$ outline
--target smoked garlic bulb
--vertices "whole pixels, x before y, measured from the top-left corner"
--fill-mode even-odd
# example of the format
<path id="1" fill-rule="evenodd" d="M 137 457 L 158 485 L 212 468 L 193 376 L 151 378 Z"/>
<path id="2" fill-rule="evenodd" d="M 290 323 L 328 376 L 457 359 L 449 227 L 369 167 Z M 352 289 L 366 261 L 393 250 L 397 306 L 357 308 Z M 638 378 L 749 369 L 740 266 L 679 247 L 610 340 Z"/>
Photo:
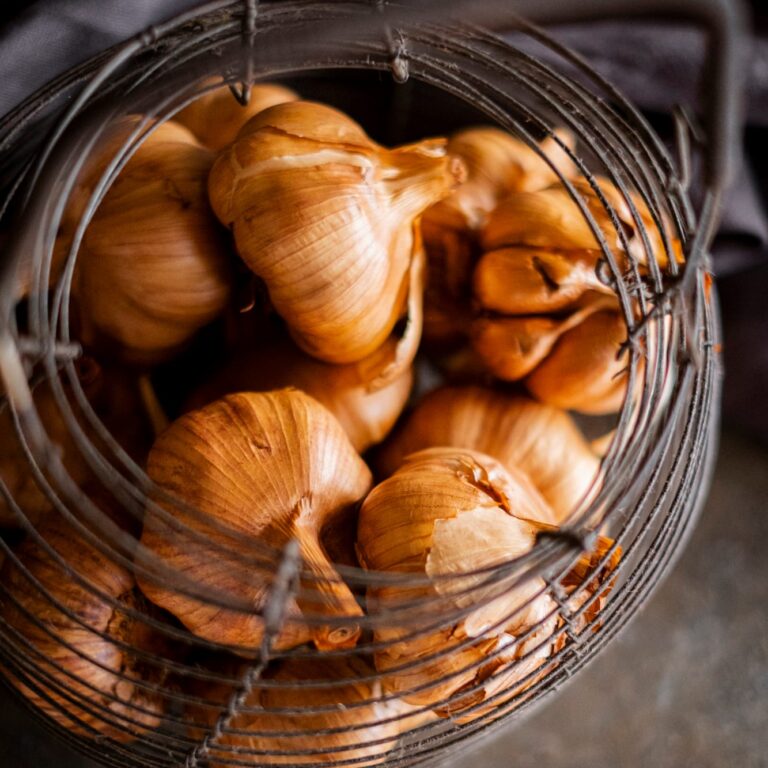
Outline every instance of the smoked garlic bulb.
<path id="1" fill-rule="evenodd" d="M 73 289 L 79 310 L 83 339 L 88 345 L 97 344 L 133 363 L 156 363 L 169 357 L 223 310 L 228 298 L 230 287 L 229 257 L 218 225 L 209 209 L 206 185 L 214 154 L 200 146 L 186 129 L 168 122 L 158 127 L 129 160 L 104 197 L 86 231 L 78 255 Z M 87 190 L 87 178 L 82 187 Z"/>
<path id="2" fill-rule="evenodd" d="M 241 391 L 263 391 L 289 386 L 302 390 L 326 407 L 336 418 L 347 434 L 354 448 L 361 453 L 387 436 L 402 411 L 409 396 L 413 380 L 412 367 L 406 367 L 384 386 L 377 388 L 371 386 L 369 372 L 365 362 L 342 365 L 321 362 L 301 351 L 288 340 L 283 342 L 239 352 L 224 369 L 200 388 L 192 397 L 190 408 L 200 407 L 226 394 Z M 388 358 L 394 353 L 386 348 L 394 345 L 394 339 L 389 339 L 381 351 Z"/>
<path id="3" fill-rule="evenodd" d="M 248 103 L 244 106 L 240 104 L 226 85 L 208 91 L 177 113 L 174 120 L 189 129 L 202 144 L 214 152 L 218 152 L 234 141 L 238 132 L 246 122 L 259 112 L 275 105 L 296 100 L 298 96 L 294 91 L 281 85 L 269 83 L 258 83 L 251 87 Z M 205 81 L 204 85 L 212 85 L 214 80 Z"/>
<path id="4" fill-rule="evenodd" d="M 432 342 L 445 342 L 462 337 L 466 331 L 471 294 L 471 276 L 473 267 L 480 255 L 479 233 L 498 201 L 511 192 L 539 190 L 558 181 L 557 172 L 532 148 L 503 130 L 489 126 L 465 129 L 453 135 L 448 142 L 448 152 L 462 160 L 467 168 L 467 178 L 453 193 L 427 210 L 423 216 L 422 227 L 428 262 L 427 289 L 425 299 L 425 338 Z M 573 175 L 572 161 L 557 141 L 572 145 L 572 137 L 562 131 L 556 131 L 555 136 L 546 138 L 540 145 L 541 152 L 566 176 Z"/>
<path id="5" fill-rule="evenodd" d="M 90 405 L 113 437 L 134 460 L 143 462 L 153 439 L 150 423 L 144 411 L 137 382 L 123 370 L 113 367 L 101 367 L 89 357 L 79 360 L 79 382 Z M 11 415 L 6 407 L 0 414 L 0 477 L 10 495 L 28 520 L 34 523 L 50 510 L 50 503 L 38 485 L 30 465 L 15 434 Z M 81 486 L 94 476 L 92 471 L 62 414 L 49 384 L 44 381 L 33 390 L 34 404 L 44 428 L 51 442 L 60 453 L 65 467 L 73 481 Z M 109 454 L 97 437 L 95 432 L 79 413 L 69 383 L 62 385 L 74 412 L 88 439 L 105 455 Z M 0 494 L 0 527 L 18 527 L 22 523 Z"/>
<path id="6" fill-rule="evenodd" d="M 39 672 L 30 674 L 32 682 L 41 689 L 39 693 L 11 674 L 14 685 L 37 707 L 54 721 L 76 733 L 93 738 L 106 737 L 121 742 L 129 742 L 149 732 L 158 725 L 162 716 L 162 700 L 150 689 L 162 681 L 162 671 L 118 644 L 152 653 L 157 653 L 157 639 L 152 636 L 148 626 L 126 611 L 141 609 L 141 600 L 130 572 L 96 549 L 59 518 L 52 515 L 38 528 L 38 533 L 53 550 L 55 557 L 30 537 L 22 542 L 14 553 L 30 577 L 17 567 L 13 557 L 7 559 L 0 574 L 0 611 L 5 622 L 18 634 L 19 656 L 32 663 Z"/>
<path id="7" fill-rule="evenodd" d="M 244 126 L 234 144 L 218 157 L 209 179 L 209 198 L 219 220 L 233 230 L 237 251 L 249 267 L 266 282 L 272 304 L 287 323 L 298 344 L 310 354 L 328 362 L 345 363 L 358 361 L 380 348 L 404 313 L 413 284 L 412 263 L 420 250 L 415 232 L 418 217 L 426 208 L 449 193 L 464 167 L 447 156 L 444 139 L 432 139 L 390 150 L 375 144 L 353 120 L 328 106 L 300 101 L 279 105 L 258 114 Z"/>
<path id="8" fill-rule="evenodd" d="M 542 190 L 509 194 L 493 211 L 481 235 L 483 253 L 473 273 L 473 295 L 478 314 L 469 331 L 475 351 L 493 375 L 508 381 L 523 380 L 531 393 L 546 403 L 591 414 L 617 412 L 625 398 L 630 356 L 623 346 L 628 334 L 614 291 L 597 277 L 598 262 L 602 258 L 601 241 L 582 211 L 562 184 Z M 643 200 L 635 194 L 630 198 L 649 241 L 650 258 L 629 204 L 612 183 L 600 178 L 599 189 L 616 216 L 616 223 L 596 192 L 584 181 L 574 182 L 575 189 L 621 269 L 626 269 L 632 256 L 641 275 L 648 273 L 651 258 L 662 268 L 669 264 L 668 250 L 676 261 L 682 261 L 680 242 L 670 237 L 666 248 L 660 231 Z"/>
<path id="9" fill-rule="evenodd" d="M 560 523 L 566 520 L 579 502 L 583 500 L 598 475 L 599 462 L 573 419 L 563 411 L 523 396 L 506 394 L 488 388 L 469 386 L 441 388 L 424 396 L 390 440 L 383 446 L 377 465 L 384 476 L 392 474 L 409 454 L 431 447 L 442 446 L 480 451 L 493 457 L 509 470 L 525 473 L 551 508 L 556 522 Z"/>
<path id="10" fill-rule="evenodd" d="M 243 605 L 243 609 L 227 608 L 184 593 L 165 578 L 139 577 L 140 588 L 154 602 L 177 616 L 192 632 L 210 641 L 233 645 L 243 655 L 257 654 L 263 634 L 263 622 L 258 610 L 263 608 L 282 549 L 290 539 L 298 539 L 303 565 L 302 586 L 296 600 L 290 604 L 283 631 L 277 639 L 277 648 L 287 648 L 312 640 L 320 650 L 354 646 L 360 632 L 355 619 L 362 614 L 359 605 L 331 563 L 321 541 L 325 529 L 346 520 L 370 488 L 372 475 L 333 416 L 318 402 L 300 391 L 288 389 L 267 393 L 233 394 L 178 419 L 156 441 L 148 460 L 148 475 L 161 491 L 181 503 L 175 506 L 158 493 L 157 500 L 165 514 L 148 507 L 140 542 L 169 567 L 194 579 L 198 585 Z M 323 617 L 342 618 L 341 624 L 322 624 Z M 313 626 L 302 620 L 305 613 L 317 619 Z"/>
<path id="11" fill-rule="evenodd" d="M 499 588 L 499 582 L 482 570 L 514 560 L 533 549 L 538 531 L 553 526 L 554 514 L 523 473 L 506 471 L 496 460 L 478 452 L 438 447 L 411 454 L 394 474 L 373 489 L 361 508 L 358 526 L 358 550 L 361 563 L 367 569 L 430 579 L 423 586 L 394 584 L 368 587 L 368 606 L 373 615 L 386 611 L 387 620 L 375 626 L 374 640 L 387 644 L 373 653 L 376 667 L 383 675 L 384 688 L 413 704 L 432 707 L 441 716 L 455 716 L 500 691 L 517 689 L 523 677 L 548 659 L 557 622 L 555 606 L 542 579 L 532 578 L 513 587 Z M 417 631 L 420 624 L 436 625 L 441 615 L 449 617 L 440 628 Z M 480 713 L 474 709 L 465 716 L 470 720 Z"/>
<path id="12" fill-rule="evenodd" d="M 382 762 L 401 732 L 417 727 L 424 715 L 412 715 L 413 708 L 396 698 L 383 699 L 380 683 L 359 679 L 375 675 L 375 669 L 358 657 L 331 657 L 326 659 L 292 658 L 280 663 L 277 672 L 268 675 L 269 687 L 256 684 L 238 713 L 212 747 L 210 754 L 210 768 L 223 768 L 224 760 L 233 758 L 255 766 L 295 764 L 334 764 L 338 761 L 356 761 L 353 765 L 368 766 Z M 190 718 L 195 724 L 189 731 L 195 742 L 210 732 L 234 691 L 225 685 L 200 687 L 196 694 L 207 704 L 190 705 Z M 306 712 L 292 713 L 280 711 L 299 708 Z M 234 732 L 235 730 L 253 732 L 253 736 Z"/>

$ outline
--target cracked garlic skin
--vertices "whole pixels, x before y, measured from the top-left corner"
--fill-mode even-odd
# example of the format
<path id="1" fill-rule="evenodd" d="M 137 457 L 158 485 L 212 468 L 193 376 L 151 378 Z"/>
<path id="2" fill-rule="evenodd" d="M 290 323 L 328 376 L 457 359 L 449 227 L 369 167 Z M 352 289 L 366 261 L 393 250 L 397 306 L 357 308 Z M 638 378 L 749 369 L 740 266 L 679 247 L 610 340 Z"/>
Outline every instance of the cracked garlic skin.
<path id="1" fill-rule="evenodd" d="M 376 464 L 384 477 L 394 472 L 409 454 L 431 447 L 442 446 L 480 451 L 493 457 L 509 470 L 524 472 L 552 509 L 557 523 L 566 521 L 578 503 L 583 500 L 598 477 L 600 464 L 575 422 L 566 412 L 521 395 L 513 395 L 478 386 L 443 387 L 422 397 L 393 436 L 384 444 Z"/>
<path id="2" fill-rule="evenodd" d="M 297 343 L 308 353 L 328 362 L 345 363 L 358 361 L 382 345 L 402 315 L 410 290 L 410 268 L 415 249 L 414 224 L 424 209 L 449 193 L 463 173 L 463 165 L 447 156 L 444 139 L 431 139 L 389 150 L 371 141 L 358 124 L 337 110 L 314 102 L 298 101 L 273 107 L 256 115 L 241 130 L 236 141 L 218 157 L 209 177 L 209 198 L 219 220 L 232 229 L 238 253 L 267 286 L 272 304 L 288 325 Z"/>
<path id="3" fill-rule="evenodd" d="M 0 612 L 3 618 L 20 636 L 18 653 L 32 660 L 39 672 L 32 675 L 37 691 L 10 675 L 12 682 L 30 702 L 57 723 L 82 736 L 128 742 L 147 734 L 160 724 L 164 705 L 159 695 L 136 683 L 157 684 L 162 678 L 161 670 L 129 652 L 125 646 L 157 655 L 159 641 L 151 634 L 148 626 L 126 611 L 141 609 L 133 577 L 129 571 L 98 550 L 55 514 L 38 527 L 38 533 L 53 550 L 53 555 L 31 538 L 24 540 L 15 550 L 16 557 L 39 586 L 29 579 L 9 557 L 0 573 L 5 593 L 0 599 Z"/>
<path id="4" fill-rule="evenodd" d="M 276 105 L 297 100 L 298 96 L 293 90 L 277 84 L 269 83 L 257 83 L 250 88 L 248 104 L 244 105 L 239 103 L 232 93 L 229 86 L 225 85 L 207 91 L 174 116 L 174 120 L 191 131 L 202 145 L 215 152 L 219 152 L 234 141 L 243 125 L 258 113 Z M 213 78 L 202 84 L 211 85 L 221 79 Z"/>
<path id="5" fill-rule="evenodd" d="M 200 329 L 223 311 L 230 293 L 229 255 L 222 237 L 223 232 L 211 213 L 207 198 L 207 177 L 215 156 L 199 145 L 190 132 L 178 125 L 164 123 L 138 148 L 108 190 L 86 230 L 77 257 L 73 288 L 84 343 L 132 363 L 153 364 L 171 357 Z M 84 180 L 79 196 L 89 194 L 90 177 Z M 89 169 L 90 176 L 103 172 L 103 167 Z M 76 197 L 72 204 L 76 210 L 83 200 Z M 100 155 L 105 164 L 111 157 Z M 98 157 L 91 165 L 99 166 Z"/>
<path id="6" fill-rule="evenodd" d="M 269 687 L 256 684 L 242 706 L 247 712 L 238 713 L 212 748 L 210 759 L 211 768 L 223 768 L 227 759 L 236 759 L 255 766 L 297 764 L 329 765 L 348 760 L 359 766 L 375 765 L 385 760 L 400 733 L 416 727 L 424 720 L 423 714 L 413 714 L 414 708 L 397 698 L 383 699 L 380 682 L 361 679 L 376 674 L 369 663 L 356 656 L 320 658 L 292 658 L 278 663 L 276 672 L 267 673 Z M 199 685 L 196 695 L 207 703 L 189 706 L 190 736 L 197 741 L 210 731 L 234 691 L 233 687 Z M 303 709 L 298 713 L 281 713 L 280 709 Z M 231 732 L 236 730 L 254 732 L 250 735 Z"/>
<path id="7" fill-rule="evenodd" d="M 536 666 L 546 663 L 556 625 L 555 607 L 541 578 L 532 578 L 511 587 L 483 570 L 511 561 L 532 551 L 538 531 L 552 528 L 554 514 L 523 473 L 506 471 L 494 458 L 475 451 L 435 447 L 409 455 L 397 471 L 373 489 L 362 505 L 358 525 L 358 554 L 362 565 L 369 570 L 429 579 L 422 584 L 370 586 L 367 601 L 373 614 L 386 610 L 387 620 L 374 626 L 374 641 L 387 644 L 373 653 L 377 670 L 383 674 L 384 688 L 412 704 L 432 707 L 438 715 L 455 717 L 493 695 L 519 683 L 517 663 L 537 658 Z M 526 643 L 529 631 L 539 638 L 533 647 Z M 419 632 L 428 605 L 429 626 Z M 465 716 L 471 720 L 479 714 L 475 710 Z"/>
<path id="8" fill-rule="evenodd" d="M 373 445 L 380 443 L 389 433 L 404 407 L 409 396 L 413 381 L 412 367 L 408 366 L 384 386 L 377 388 L 370 386 L 366 369 L 357 364 L 336 365 L 322 362 L 301 351 L 287 339 L 276 343 L 239 352 L 228 365 L 195 392 L 189 404 L 190 408 L 200 407 L 227 394 L 240 391 L 264 391 L 289 386 L 302 390 L 327 408 L 337 419 L 357 451 L 361 453 Z M 384 345 L 393 346 L 394 340 L 388 340 Z"/>
<path id="9" fill-rule="evenodd" d="M 169 578 L 139 576 L 139 585 L 149 599 L 174 614 L 191 632 L 211 641 L 233 646 L 233 650 L 247 656 L 257 654 L 263 635 L 263 622 L 258 610 L 264 607 L 280 553 L 289 540 L 298 539 L 303 566 L 300 590 L 287 606 L 287 619 L 276 641 L 276 648 L 289 648 L 311 640 L 322 650 L 355 646 L 359 633 L 357 621 L 362 612 L 354 596 L 333 567 L 321 541 L 324 530 L 346 518 L 371 487 L 371 474 L 334 417 L 317 401 L 298 390 L 287 389 L 266 393 L 233 394 L 178 419 L 157 440 L 148 458 L 148 474 L 159 490 L 181 503 L 177 506 L 157 495 L 162 514 L 149 506 L 140 543 L 174 571 L 192 578 L 196 584 L 235 604 L 224 608 L 199 596 L 188 596 Z"/>

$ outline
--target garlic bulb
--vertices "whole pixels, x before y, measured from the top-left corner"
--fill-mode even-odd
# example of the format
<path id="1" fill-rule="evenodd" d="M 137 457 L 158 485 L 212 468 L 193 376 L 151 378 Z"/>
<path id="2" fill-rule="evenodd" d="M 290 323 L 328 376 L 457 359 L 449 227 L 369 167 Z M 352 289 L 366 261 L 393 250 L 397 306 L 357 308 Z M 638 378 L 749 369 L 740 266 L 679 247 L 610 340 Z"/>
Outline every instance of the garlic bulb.
<path id="1" fill-rule="evenodd" d="M 148 474 L 161 491 L 185 506 L 175 505 L 157 495 L 165 516 L 149 507 L 140 543 L 175 570 L 192 576 L 201 587 L 214 590 L 224 598 L 252 606 L 256 610 L 226 608 L 183 593 L 172 582 L 141 576 L 138 585 L 151 600 L 177 616 L 192 632 L 211 641 L 230 644 L 246 656 L 257 652 L 263 633 L 263 621 L 256 611 L 263 607 L 281 549 L 292 537 L 298 540 L 304 565 L 301 590 L 289 608 L 284 629 L 277 641 L 277 648 L 287 648 L 312 639 L 320 650 L 354 646 L 359 633 L 355 618 L 362 614 L 359 605 L 330 562 L 321 542 L 323 530 L 351 511 L 372 485 L 370 471 L 354 450 L 337 421 L 322 405 L 302 392 L 288 389 L 267 393 L 233 394 L 178 419 L 155 443 L 148 460 Z M 349 619 L 348 623 L 322 624 L 322 617 Z M 308 615 L 316 619 L 312 626 L 304 620 Z"/>
<path id="2" fill-rule="evenodd" d="M 37 531 L 55 553 L 56 558 L 30 537 L 16 548 L 15 555 L 34 581 L 18 568 L 13 558 L 8 558 L 0 575 L 4 588 L 0 600 L 0 611 L 4 620 L 19 636 L 19 654 L 36 666 L 30 677 L 39 692 L 11 674 L 11 681 L 32 703 L 54 721 L 79 734 L 93 738 L 107 737 L 119 742 L 129 742 L 146 734 L 158 725 L 162 716 L 162 701 L 158 695 L 136 683 L 155 685 L 162 680 L 162 671 L 128 652 L 125 646 L 154 653 L 156 640 L 150 634 L 147 626 L 121 608 L 135 610 L 141 607 L 132 576 L 127 570 L 97 550 L 58 517 L 51 515 Z M 115 600 L 120 608 L 109 604 L 107 600 Z M 72 576 L 70 571 L 75 573 L 82 583 Z"/>
<path id="3" fill-rule="evenodd" d="M 378 349 L 392 332 L 413 289 L 410 271 L 416 250 L 415 223 L 422 211 L 448 193 L 464 169 L 447 157 L 444 140 L 436 139 L 388 150 L 372 142 L 354 121 L 331 107 L 300 101 L 279 105 L 258 114 L 243 127 L 235 143 L 219 156 L 209 178 L 209 195 L 215 214 L 233 231 L 238 252 L 251 269 L 265 281 L 272 304 L 288 324 L 297 343 L 310 354 L 328 362 L 345 363 L 358 361 Z"/>
<path id="4" fill-rule="evenodd" d="M 93 410 L 118 443 L 135 461 L 143 461 L 153 440 L 149 421 L 143 412 L 137 382 L 118 367 L 100 367 L 92 358 L 83 358 L 78 362 L 79 383 Z M 16 437 L 11 415 L 6 407 L 0 414 L 0 477 L 10 495 L 29 521 L 33 524 L 49 511 L 51 505 L 38 485 L 31 468 Z M 65 468 L 75 483 L 82 486 L 94 475 L 63 416 L 48 382 L 43 382 L 33 390 L 34 403 L 41 421 L 52 444 L 60 451 Z M 22 523 L 0 494 L 0 527 L 18 527 Z M 104 455 L 108 456 L 94 430 L 81 416 L 78 420 L 87 437 Z M 66 382 L 63 386 L 75 414 L 79 414 L 70 385 Z"/>
<path id="5" fill-rule="evenodd" d="M 502 130 L 490 126 L 464 129 L 453 135 L 448 144 L 448 152 L 462 160 L 467 168 L 467 179 L 450 195 L 427 210 L 421 223 L 428 260 L 428 274 L 425 301 L 425 338 L 432 342 L 446 342 L 460 338 L 466 326 L 472 269 L 481 252 L 477 243 L 479 232 L 499 200 L 511 192 L 538 190 L 556 182 L 558 175 L 539 154 L 525 143 Z M 574 170 L 571 160 L 558 143 L 558 139 L 570 147 L 574 143 L 571 135 L 563 131 L 555 131 L 555 137 L 547 137 L 539 146 L 542 152 L 563 175 L 571 176 Z"/>
<path id="6" fill-rule="evenodd" d="M 106 194 L 87 229 L 78 256 L 73 290 L 80 312 L 83 339 L 88 345 L 101 344 L 111 353 L 117 353 L 131 362 L 152 363 L 166 359 L 223 310 L 229 295 L 229 259 L 217 225 L 207 205 L 206 181 L 214 156 L 198 145 L 185 129 L 165 123 L 133 155 Z"/>
<path id="7" fill-rule="evenodd" d="M 298 99 L 297 94 L 290 89 L 280 85 L 269 83 L 259 83 L 251 86 L 248 104 L 244 106 L 237 101 L 227 85 L 206 92 L 174 116 L 174 120 L 189 129 L 203 145 L 216 153 L 234 141 L 238 132 L 247 121 L 259 112 L 276 105 Z M 220 78 L 211 78 L 203 83 L 204 86 L 213 85 Z"/>
<path id="8" fill-rule="evenodd" d="M 361 453 L 387 436 L 402 411 L 409 396 L 413 380 L 412 370 L 409 366 L 378 390 L 368 385 L 369 373 L 365 362 L 342 365 L 337 365 L 321 362 L 302 352 L 288 340 L 241 352 L 234 357 L 229 364 L 195 393 L 189 405 L 192 409 L 200 407 L 226 394 L 239 391 L 263 391 L 289 386 L 302 390 L 327 408 L 336 418 L 348 436 L 355 449 Z M 378 354 L 390 358 L 394 356 L 395 339 L 389 339 Z"/>
<path id="9" fill-rule="evenodd" d="M 438 714 L 455 714 L 496 693 L 505 669 L 519 658 L 516 640 L 538 625 L 550 622 L 543 645 L 546 650 L 557 620 L 543 580 L 535 578 L 502 590 L 484 569 L 510 561 L 531 551 L 538 531 L 554 523 L 554 515 L 523 473 L 508 473 L 497 461 L 481 453 L 456 449 L 428 449 L 408 456 L 401 468 L 373 489 L 361 507 L 358 526 L 359 561 L 368 569 L 430 578 L 423 586 L 369 586 L 368 603 L 372 611 L 387 611 L 387 621 L 375 627 L 374 640 L 386 644 L 373 653 L 377 670 L 384 674 L 384 687 L 412 704 L 432 706 Z M 447 615 L 443 626 L 414 633 L 423 620 L 427 605 L 430 625 Z"/>
<path id="10" fill-rule="evenodd" d="M 570 416 L 565 412 L 522 396 L 505 394 L 494 390 L 475 386 L 441 388 L 423 397 L 397 432 L 385 444 L 379 456 L 378 467 L 384 476 L 392 474 L 409 454 L 435 446 L 442 446 L 479 451 L 494 457 L 507 469 L 525 473 L 552 509 L 557 523 L 565 522 L 579 502 L 584 499 L 598 475 L 599 463 L 586 440 Z"/>
<path id="11" fill-rule="evenodd" d="M 360 658 L 344 656 L 318 659 L 294 658 L 283 661 L 276 672 L 268 675 L 269 688 L 257 683 L 221 736 L 212 743 L 209 757 L 211 768 L 221 768 L 227 759 L 236 759 L 255 766 L 292 764 L 334 764 L 338 761 L 355 761 L 354 765 L 367 766 L 383 762 L 401 732 L 416 727 L 424 716 L 412 714 L 413 708 L 396 698 L 383 699 L 380 683 L 359 679 L 373 676 L 376 671 Z M 200 687 L 198 695 L 206 703 L 190 705 L 190 718 L 196 724 L 190 728 L 192 739 L 198 741 L 211 730 L 233 693 L 226 685 Z M 280 710 L 299 708 L 305 712 L 289 713 Z M 252 736 L 232 732 L 236 730 L 255 732 Z"/>

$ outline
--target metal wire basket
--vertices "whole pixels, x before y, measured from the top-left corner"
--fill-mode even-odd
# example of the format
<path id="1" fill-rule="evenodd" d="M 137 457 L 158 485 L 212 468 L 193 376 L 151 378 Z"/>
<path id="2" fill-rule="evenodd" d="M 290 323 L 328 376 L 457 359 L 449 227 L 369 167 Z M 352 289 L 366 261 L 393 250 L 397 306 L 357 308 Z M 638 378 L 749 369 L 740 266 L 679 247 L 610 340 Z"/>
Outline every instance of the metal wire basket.
<path id="1" fill-rule="evenodd" d="M 3 119 L 0 157 L 7 193 L 2 214 L 13 226 L 0 277 L 0 372 L 14 434 L 4 436 L 26 460 L 29 475 L 64 524 L 64 533 L 48 537 L 2 481 L 2 497 L 24 534 L 25 560 L 12 533 L 0 540 L 9 577 L 0 584 L 0 659 L 4 676 L 55 733 L 105 765 L 415 765 L 467 742 L 543 701 L 597 654 L 627 623 L 665 574 L 691 531 L 709 481 L 718 415 L 718 317 L 706 257 L 734 138 L 737 114 L 734 53 L 738 21 L 728 3 L 668 3 L 662 11 L 696 13 L 711 31 L 714 84 L 702 203 L 696 212 L 686 193 L 691 170 L 689 122 L 677 115 L 678 158 L 676 163 L 638 112 L 579 57 L 498 4 L 403 7 L 388 2 L 215 2 L 148 31 L 59 78 Z M 149 605 L 131 587 L 138 574 L 221 609 L 254 612 L 224 591 L 205 588 L 188 575 L 169 569 L 103 510 L 118 507 L 136 521 L 148 505 L 160 511 L 155 487 L 98 416 L 83 381 L 82 350 L 71 327 L 69 293 L 79 241 L 105 192 L 131 154 L 154 128 L 201 94 L 201 83 L 211 74 L 223 75 L 241 101 L 258 79 L 298 79 L 302 92 L 329 98 L 347 108 L 375 98 L 390 141 L 424 129 L 434 105 L 447 100 L 441 119 L 466 122 L 459 105 L 507 129 L 536 150 L 538 140 L 564 125 L 576 133 L 579 151 L 566 150 L 622 235 L 616 212 L 595 179 L 606 175 L 626 197 L 647 250 L 650 238 L 628 191 L 646 204 L 668 252 L 675 237 L 684 245 L 685 266 L 670 257 L 663 271 L 651 257 L 649 273 L 641 275 L 635 258 L 625 270 L 601 234 L 577 186 L 560 177 L 604 247 L 600 275 L 616 290 L 628 329 L 630 390 L 592 492 L 563 529 L 541 536 L 530 554 L 479 572 L 447 578 L 443 599 L 422 597 L 353 617 L 304 616 L 308 625 L 357 623 L 363 632 L 356 648 L 323 653 L 304 647 L 280 651 L 274 647 L 290 601 L 313 590 L 293 542 L 281 551 L 262 546 L 244 565 L 273 572 L 267 603 L 258 613 L 265 627 L 262 642 L 237 661 L 226 646 L 199 638 Z M 481 659 L 465 653 L 496 631 L 452 641 L 394 671 L 406 673 L 427 664 L 436 670 L 428 683 L 395 693 L 369 659 L 386 644 L 375 640 L 376 629 L 399 628 L 399 642 L 416 642 L 450 629 L 475 609 L 535 582 L 543 585 L 498 621 L 504 624 L 544 594 L 552 607 L 520 638 L 515 660 L 501 643 Z M 56 232 L 84 159 L 111 123 L 127 113 L 145 116 L 118 148 L 84 210 L 62 277 L 49 294 L 48 283 Z M 32 393 L 49 386 L 71 450 L 80 452 L 96 482 L 84 490 L 61 461 L 61 436 L 48 434 Z M 338 565 L 338 572 L 363 605 L 368 588 L 423 588 L 423 579 Z M 567 15 L 555 1 L 516 4 L 525 17 L 548 21 Z M 102 611 L 89 614 L 62 602 L 56 581 L 73 585 L 79 600 Z M 17 300 L 18 273 L 31 264 L 31 290 L 25 303 Z M 577 15 L 585 16 L 616 10 L 614 3 L 585 3 Z M 448 684 L 440 700 L 399 706 L 442 685 Z M 598 530 L 610 536 L 610 546 L 594 549 Z M 623 4 L 635 12 L 654 10 L 656 3 Z M 30 606 L 30 596 L 46 605 L 45 615 Z M 487 29 L 514 29 L 504 40 Z M 80 543 L 67 557 L 66 538 Z M 85 566 L 98 564 L 98 579 Z"/>

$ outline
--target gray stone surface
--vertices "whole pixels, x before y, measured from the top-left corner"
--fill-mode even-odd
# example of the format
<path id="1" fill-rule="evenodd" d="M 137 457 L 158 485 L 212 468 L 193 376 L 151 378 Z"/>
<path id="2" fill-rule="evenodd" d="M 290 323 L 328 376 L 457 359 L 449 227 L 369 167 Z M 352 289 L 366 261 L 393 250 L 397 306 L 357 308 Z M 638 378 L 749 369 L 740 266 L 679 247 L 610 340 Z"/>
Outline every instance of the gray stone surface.
<path id="1" fill-rule="evenodd" d="M 647 607 L 619 639 L 559 695 L 533 715 L 467 753 L 440 763 L 451 768 L 754 768 L 768 768 L 768 453 L 733 435 L 724 436 L 712 492 L 699 525 L 678 566 Z M 58 746 L 25 716 L 22 710 L 0 691 L 0 767 L 5 768 L 93 768 L 93 764 Z"/>

